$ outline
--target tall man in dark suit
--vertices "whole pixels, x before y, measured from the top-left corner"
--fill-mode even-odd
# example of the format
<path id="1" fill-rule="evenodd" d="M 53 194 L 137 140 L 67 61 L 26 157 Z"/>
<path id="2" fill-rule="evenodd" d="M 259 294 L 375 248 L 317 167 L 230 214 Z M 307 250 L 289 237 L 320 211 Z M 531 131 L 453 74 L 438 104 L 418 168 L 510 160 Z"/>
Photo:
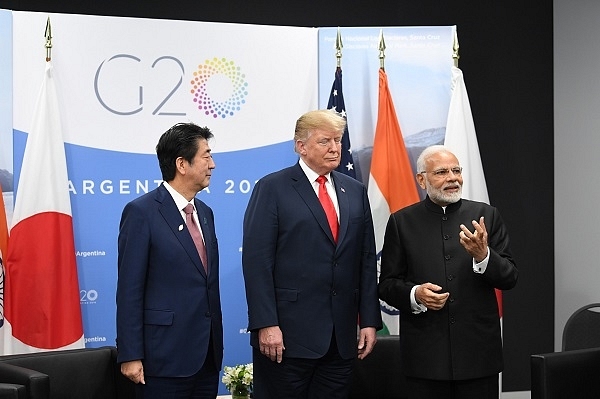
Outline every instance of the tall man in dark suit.
<path id="1" fill-rule="evenodd" d="M 402 362 L 407 378 L 408 398 L 474 399 L 490 399 L 499 397 L 498 375 L 503 367 L 501 332 L 495 288 L 505 290 L 513 288 L 517 282 L 518 272 L 510 250 L 508 232 L 497 209 L 484 203 L 462 199 L 462 169 L 456 156 L 443 146 L 433 146 L 425 149 L 417 161 L 417 183 L 428 192 L 423 201 L 400 210 L 390 216 L 386 229 L 382 254 L 379 287 L 380 298 L 400 310 L 400 337 Z"/>
<path id="2" fill-rule="evenodd" d="M 306 113 L 298 119 L 295 132 L 295 150 L 301 157 L 297 164 L 262 178 L 255 186 L 244 217 L 243 250 L 242 260 L 248 306 L 254 367 L 254 399 L 319 398 L 347 398 L 354 358 L 365 358 L 372 350 L 376 340 L 376 331 L 382 325 L 376 285 L 376 259 L 372 217 L 365 187 L 355 179 L 334 171 L 340 162 L 341 140 L 346 120 L 332 111 L 320 110 Z"/>
<path id="3" fill-rule="evenodd" d="M 195 398 L 214 399 L 217 394 L 223 351 L 222 319 L 219 289 L 219 260 L 213 213 L 207 205 L 194 196 L 209 185 L 212 171 L 215 167 L 208 141 L 213 136 L 208 128 L 199 127 L 191 123 L 181 123 L 175 125 L 162 135 L 156 147 L 159 164 L 164 182 L 156 189 L 128 203 L 123 210 L 118 240 L 117 331 L 118 361 L 121 365 L 121 372 L 137 384 L 137 397 L 147 399 Z"/>

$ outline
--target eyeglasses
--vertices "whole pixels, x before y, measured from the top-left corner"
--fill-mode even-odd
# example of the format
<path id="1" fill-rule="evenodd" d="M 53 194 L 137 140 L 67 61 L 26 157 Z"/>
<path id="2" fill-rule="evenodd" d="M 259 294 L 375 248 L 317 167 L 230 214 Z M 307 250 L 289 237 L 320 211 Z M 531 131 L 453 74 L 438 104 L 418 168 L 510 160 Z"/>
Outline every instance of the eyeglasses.
<path id="1" fill-rule="evenodd" d="M 454 176 L 461 176 L 463 168 L 461 167 L 453 167 L 455 168 L 447 169 L 439 169 L 431 172 L 423 171 L 418 173 L 429 173 L 433 175 L 434 177 L 439 178 L 445 178 L 448 176 L 451 171 Z"/>

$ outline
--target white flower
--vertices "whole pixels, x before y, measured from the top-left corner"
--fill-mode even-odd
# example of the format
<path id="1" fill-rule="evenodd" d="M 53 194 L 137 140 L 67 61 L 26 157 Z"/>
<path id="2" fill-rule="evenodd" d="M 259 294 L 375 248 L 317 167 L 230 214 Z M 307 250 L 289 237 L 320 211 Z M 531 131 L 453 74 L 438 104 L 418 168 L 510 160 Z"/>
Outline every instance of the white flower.
<path id="1" fill-rule="evenodd" d="M 233 367 L 227 366 L 223 367 L 224 374 L 223 372 L 222 382 L 224 383 L 228 390 L 245 393 L 249 393 L 252 391 L 253 383 L 253 363 L 238 365 Z"/>

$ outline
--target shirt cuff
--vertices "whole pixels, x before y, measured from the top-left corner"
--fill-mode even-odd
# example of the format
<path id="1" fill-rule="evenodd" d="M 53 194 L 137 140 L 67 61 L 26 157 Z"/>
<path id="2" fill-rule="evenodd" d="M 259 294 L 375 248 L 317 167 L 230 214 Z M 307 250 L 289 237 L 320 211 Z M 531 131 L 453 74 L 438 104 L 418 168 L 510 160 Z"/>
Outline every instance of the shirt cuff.
<path id="1" fill-rule="evenodd" d="M 488 265 L 490 254 L 489 246 L 487 249 L 487 254 L 485 258 L 480 262 L 476 263 L 475 259 L 473 259 L 473 271 L 478 274 L 483 274 L 486 270 Z"/>
<path id="2" fill-rule="evenodd" d="M 416 286 L 413 286 L 410 293 L 410 297 L 412 313 L 417 314 L 428 311 L 427 310 L 427 309 L 424 305 L 417 303 L 415 295 L 416 290 L 418 286 L 419 285 L 414 285 Z"/>

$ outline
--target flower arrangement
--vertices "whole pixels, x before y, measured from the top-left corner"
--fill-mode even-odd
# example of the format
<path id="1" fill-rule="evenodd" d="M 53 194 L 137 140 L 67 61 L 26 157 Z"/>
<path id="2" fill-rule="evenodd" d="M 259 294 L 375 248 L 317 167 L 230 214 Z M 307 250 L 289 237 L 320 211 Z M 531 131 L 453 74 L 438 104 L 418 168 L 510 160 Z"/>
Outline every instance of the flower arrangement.
<path id="1" fill-rule="evenodd" d="M 248 397 L 252 391 L 253 385 L 253 363 L 237 365 L 233 367 L 225 366 L 222 381 L 225 385 L 227 389 L 231 392 L 233 397 L 239 396 L 244 397 Z"/>

